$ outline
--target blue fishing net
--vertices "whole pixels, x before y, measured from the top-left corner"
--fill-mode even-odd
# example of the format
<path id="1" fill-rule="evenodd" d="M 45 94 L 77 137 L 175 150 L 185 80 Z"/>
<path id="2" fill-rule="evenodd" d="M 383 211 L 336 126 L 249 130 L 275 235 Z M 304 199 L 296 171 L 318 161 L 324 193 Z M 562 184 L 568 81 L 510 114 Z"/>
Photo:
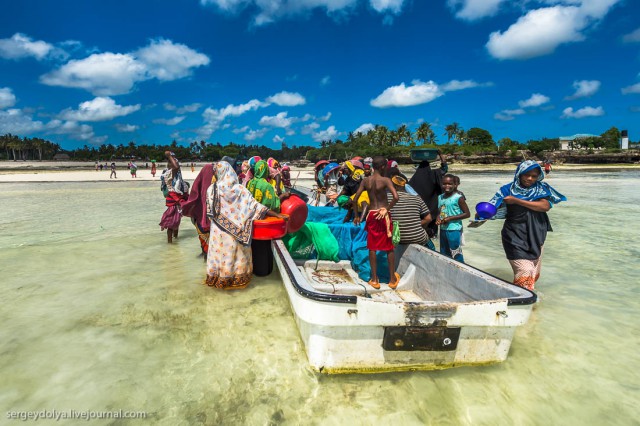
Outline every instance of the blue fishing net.
<path id="1" fill-rule="evenodd" d="M 309 206 L 309 212 L 305 226 L 295 233 L 287 235 L 283 240 L 289 251 L 294 258 L 305 259 L 349 260 L 361 279 L 365 281 L 369 281 L 371 274 L 369 259 L 369 252 L 367 248 L 367 235 L 363 224 L 356 226 L 351 223 L 343 223 L 346 210 L 329 207 L 319 207 Z M 387 255 L 383 252 L 377 252 L 377 266 L 379 282 L 389 282 L 389 277 Z M 334 249 L 337 245 L 337 252 L 334 258 Z M 328 229 L 329 233 L 324 231 Z"/>

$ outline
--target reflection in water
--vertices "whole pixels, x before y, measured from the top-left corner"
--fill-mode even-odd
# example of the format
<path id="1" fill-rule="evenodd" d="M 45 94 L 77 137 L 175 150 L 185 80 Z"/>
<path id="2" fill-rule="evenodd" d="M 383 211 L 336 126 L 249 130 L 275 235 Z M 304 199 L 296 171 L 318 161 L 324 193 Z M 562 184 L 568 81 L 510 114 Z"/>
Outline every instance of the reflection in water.
<path id="1" fill-rule="evenodd" d="M 377 421 L 404 424 L 483 424 L 490 423 L 545 424 L 555 421 L 574 424 L 635 423 L 640 412 L 637 406 L 639 351 L 637 316 L 640 306 L 640 272 L 636 265 L 640 248 L 635 227 L 640 216 L 639 171 L 624 171 L 612 173 L 554 172 L 549 182 L 570 199 L 549 212 L 555 232 L 548 236 L 541 279 L 537 286 L 541 299 L 527 325 L 518 329 L 507 362 L 497 365 L 429 372 L 370 375 L 324 376 L 311 372 L 278 275 L 255 279 L 247 290 L 232 292 L 217 291 L 202 285 L 205 269 L 195 231 L 185 219 L 176 245 L 167 245 L 157 225 L 165 205 L 155 182 L 2 184 L 6 201 L 0 214 L 0 263 L 3 271 L 0 340 L 0 408 L 4 410 L 147 410 L 147 422 L 162 424 L 371 423 Z M 471 264 L 510 281 L 512 273 L 500 247 L 500 222 L 491 222 L 478 229 L 466 229 L 465 259 Z M 511 180 L 511 173 L 461 173 L 462 185 L 470 206 L 489 198 L 500 185 Z"/>

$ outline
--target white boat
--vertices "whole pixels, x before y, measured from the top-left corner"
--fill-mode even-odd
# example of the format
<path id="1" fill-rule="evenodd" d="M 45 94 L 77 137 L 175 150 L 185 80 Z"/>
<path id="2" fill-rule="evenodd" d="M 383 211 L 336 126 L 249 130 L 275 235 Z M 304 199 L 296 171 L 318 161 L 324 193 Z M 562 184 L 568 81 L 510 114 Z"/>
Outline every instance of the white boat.
<path id="1" fill-rule="evenodd" d="M 427 370 L 501 362 L 507 358 L 516 327 L 526 323 L 537 297 L 534 293 L 418 245 L 399 246 L 396 255 L 399 260 L 397 270 L 402 277 L 397 288 L 393 290 L 383 283 L 377 291 L 360 279 L 348 261 L 293 260 L 282 240 L 275 240 L 272 245 L 274 254 L 311 367 L 316 371 L 326 373 L 365 373 L 412 370 Z"/>

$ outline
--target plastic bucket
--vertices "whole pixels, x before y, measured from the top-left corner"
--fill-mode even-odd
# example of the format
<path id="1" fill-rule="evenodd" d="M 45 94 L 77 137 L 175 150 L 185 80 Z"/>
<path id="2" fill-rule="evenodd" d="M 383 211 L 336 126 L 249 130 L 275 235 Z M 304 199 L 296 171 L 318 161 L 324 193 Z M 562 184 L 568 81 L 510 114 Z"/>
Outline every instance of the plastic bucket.
<path id="1" fill-rule="evenodd" d="M 253 223 L 253 239 L 258 240 L 269 240 L 282 238 L 287 233 L 287 225 L 284 219 L 273 217 L 268 217 L 262 220 L 255 220 Z"/>
<path id="2" fill-rule="evenodd" d="M 287 232 L 292 233 L 298 231 L 303 226 L 306 221 L 308 213 L 308 207 L 305 201 L 299 197 L 292 194 L 290 197 L 282 201 L 280 210 L 282 214 L 288 215 L 289 219 L 287 225 Z"/>
<path id="3" fill-rule="evenodd" d="M 497 212 L 497 208 L 493 204 L 486 202 L 481 202 L 476 205 L 476 210 L 477 216 L 481 219 L 489 219 L 493 217 Z"/>

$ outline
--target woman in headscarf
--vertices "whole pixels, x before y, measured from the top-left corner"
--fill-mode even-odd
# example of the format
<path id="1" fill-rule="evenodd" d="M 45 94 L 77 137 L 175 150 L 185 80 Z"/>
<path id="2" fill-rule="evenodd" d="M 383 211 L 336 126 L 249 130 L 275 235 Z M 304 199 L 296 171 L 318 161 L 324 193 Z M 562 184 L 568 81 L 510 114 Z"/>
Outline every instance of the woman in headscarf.
<path id="1" fill-rule="evenodd" d="M 270 157 L 267 161 L 267 164 L 269 168 L 269 175 L 268 179 L 270 184 L 274 187 L 278 196 L 280 196 L 284 190 L 284 184 L 282 183 L 281 168 L 280 163 L 274 158 Z"/>
<path id="2" fill-rule="evenodd" d="M 345 195 L 349 197 L 353 196 L 358 190 L 360 183 L 364 177 L 363 165 L 360 161 L 356 160 L 345 161 L 345 162 L 342 168 L 342 175 L 338 181 L 338 184 L 343 186 L 340 195 Z"/>
<path id="3" fill-rule="evenodd" d="M 182 212 L 183 216 L 190 217 L 192 222 L 196 228 L 201 247 L 205 260 L 207 256 L 211 222 L 207 215 L 207 191 L 211 183 L 213 175 L 213 165 L 209 163 L 202 168 L 194 181 L 187 201 L 182 204 Z"/>
<path id="4" fill-rule="evenodd" d="M 167 208 L 164 213 L 159 224 L 162 230 L 167 230 L 167 242 L 172 243 L 173 238 L 177 238 L 181 219 L 181 204 L 187 199 L 189 191 L 189 185 L 182 178 L 180 165 L 173 152 L 166 151 L 164 156 L 168 159 L 167 167 L 163 172 L 161 176 L 161 188 L 165 197 L 165 204 Z"/>
<path id="5" fill-rule="evenodd" d="M 541 258 L 547 233 L 552 230 L 547 213 L 554 205 L 567 200 L 564 196 L 543 181 L 544 175 L 540 165 L 536 161 L 528 160 L 521 163 L 517 168 L 512 182 L 501 187 L 490 201 L 498 210 L 494 218 L 504 218 L 505 222 L 501 232 L 503 248 L 514 273 L 514 284 L 532 290 L 540 275 L 541 269 Z"/>
<path id="6" fill-rule="evenodd" d="M 409 181 L 409 184 L 423 200 L 431 212 L 438 212 L 438 195 L 442 194 L 441 183 L 442 177 L 447 173 L 448 169 L 447 163 L 440 152 L 438 151 L 441 163 L 441 167 L 436 170 L 432 170 L 428 160 L 422 161 L 419 165 L 415 173 Z M 435 222 L 435 217 L 427 226 L 427 232 L 430 239 L 437 236 L 438 227 Z"/>
<path id="7" fill-rule="evenodd" d="M 207 272 L 206 285 L 222 289 L 240 289 L 246 287 L 250 281 L 253 271 L 253 264 L 251 250 L 251 239 L 254 220 L 262 219 L 266 216 L 272 216 L 287 219 L 287 216 L 274 212 L 258 202 L 245 187 L 239 184 L 237 176 L 230 164 L 221 161 L 214 164 L 212 182 L 207 192 L 207 202 L 208 214 L 211 220 L 211 225 L 207 261 Z"/>
<path id="8" fill-rule="evenodd" d="M 280 199 L 275 190 L 268 180 L 269 174 L 269 168 L 267 162 L 262 159 L 255 164 L 254 171 L 254 177 L 248 183 L 247 188 L 257 201 L 272 210 L 276 211 L 280 211 Z"/>

